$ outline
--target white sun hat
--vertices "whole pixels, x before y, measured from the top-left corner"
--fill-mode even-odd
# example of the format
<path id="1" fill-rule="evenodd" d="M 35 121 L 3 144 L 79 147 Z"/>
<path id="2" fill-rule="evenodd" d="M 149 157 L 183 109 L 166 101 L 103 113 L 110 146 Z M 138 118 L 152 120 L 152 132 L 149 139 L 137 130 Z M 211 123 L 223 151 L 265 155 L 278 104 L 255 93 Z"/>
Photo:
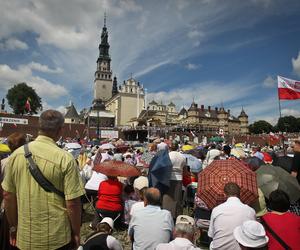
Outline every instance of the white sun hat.
<path id="1" fill-rule="evenodd" d="M 235 228 L 233 233 L 236 240 L 239 243 L 243 246 L 248 247 L 254 248 L 266 246 L 269 240 L 269 239 L 266 235 L 265 229 L 264 228 L 259 222 L 252 220 L 247 220 L 249 221 L 245 221 L 242 225 Z"/>
<path id="2" fill-rule="evenodd" d="M 139 177 L 138 178 L 134 180 L 133 187 L 138 190 L 141 190 L 146 187 L 146 188 L 149 187 L 149 182 L 147 177 L 141 176 Z"/>

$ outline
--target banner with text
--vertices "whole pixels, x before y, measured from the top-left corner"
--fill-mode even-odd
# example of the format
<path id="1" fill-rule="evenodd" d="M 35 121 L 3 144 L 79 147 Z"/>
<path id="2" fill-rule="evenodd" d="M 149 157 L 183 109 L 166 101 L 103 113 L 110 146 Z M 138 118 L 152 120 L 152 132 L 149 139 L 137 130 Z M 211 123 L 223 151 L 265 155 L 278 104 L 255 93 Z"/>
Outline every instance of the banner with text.
<path id="1" fill-rule="evenodd" d="M 18 124 L 28 125 L 28 119 L 15 118 L 5 117 L 0 117 L 0 122 L 3 123 Z"/>

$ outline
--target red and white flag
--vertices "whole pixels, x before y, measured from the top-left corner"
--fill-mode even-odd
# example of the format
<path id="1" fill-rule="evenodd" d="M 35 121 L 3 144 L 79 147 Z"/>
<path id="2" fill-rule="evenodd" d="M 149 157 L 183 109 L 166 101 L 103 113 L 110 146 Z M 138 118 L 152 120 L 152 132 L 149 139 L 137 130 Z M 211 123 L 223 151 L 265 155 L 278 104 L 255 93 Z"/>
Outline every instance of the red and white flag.
<path id="1" fill-rule="evenodd" d="M 30 98 L 27 98 L 27 100 L 25 104 L 25 108 L 29 113 L 31 111 Z"/>
<path id="2" fill-rule="evenodd" d="M 293 80 L 279 76 L 278 77 L 278 95 L 279 99 L 285 100 L 289 100 L 300 99 L 300 81 Z"/>

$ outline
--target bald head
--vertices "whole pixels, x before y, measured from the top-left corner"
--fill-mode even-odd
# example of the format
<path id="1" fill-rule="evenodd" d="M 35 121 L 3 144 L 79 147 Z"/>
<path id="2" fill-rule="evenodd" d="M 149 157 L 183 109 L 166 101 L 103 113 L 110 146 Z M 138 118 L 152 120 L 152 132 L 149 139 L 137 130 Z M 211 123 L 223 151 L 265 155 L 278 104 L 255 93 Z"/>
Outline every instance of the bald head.
<path id="1" fill-rule="evenodd" d="M 152 188 L 154 187 L 150 188 L 149 188 L 146 190 L 144 196 L 145 194 L 145 204 L 148 205 L 160 206 L 161 204 L 161 196 L 160 191 L 156 188 Z"/>

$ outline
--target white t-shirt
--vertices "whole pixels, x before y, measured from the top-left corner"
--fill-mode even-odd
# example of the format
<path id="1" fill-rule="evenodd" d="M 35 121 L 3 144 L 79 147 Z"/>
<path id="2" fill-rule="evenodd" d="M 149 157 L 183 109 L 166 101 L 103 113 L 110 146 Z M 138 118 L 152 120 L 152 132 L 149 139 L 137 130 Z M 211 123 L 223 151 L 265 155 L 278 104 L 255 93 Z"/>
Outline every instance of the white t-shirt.
<path id="1" fill-rule="evenodd" d="M 182 238 L 176 237 L 174 240 L 168 243 L 160 243 L 156 248 L 156 250 L 201 250 L 201 249 L 195 246 L 192 242 L 185 238 Z"/>
<path id="2" fill-rule="evenodd" d="M 213 250 L 217 249 L 222 250 L 228 249 L 233 250 L 240 250 L 239 244 L 236 241 L 233 235 L 233 232 L 236 227 L 242 225 L 243 222 L 249 220 L 256 220 L 256 215 L 254 209 L 242 203 L 239 198 L 235 197 L 228 197 L 227 201 L 214 208 L 212 211 L 208 235 L 214 240 L 211 242 L 210 249 Z"/>
<path id="3" fill-rule="evenodd" d="M 173 168 L 172 166 L 171 180 L 182 180 L 182 172 L 183 168 L 186 164 L 186 159 L 182 153 L 175 151 L 171 151 L 170 153 L 169 151 L 169 156 L 172 163 Z"/>
<path id="4" fill-rule="evenodd" d="M 144 203 L 143 201 L 139 201 L 139 202 L 134 203 L 131 208 L 130 213 L 131 218 L 136 212 L 137 211 L 143 208 L 144 208 Z"/>
<path id="5" fill-rule="evenodd" d="M 100 183 L 105 180 L 107 180 L 107 176 L 101 173 L 98 173 L 94 171 L 92 171 L 92 175 L 91 177 L 88 181 L 85 186 L 85 189 L 94 190 L 98 191 Z"/>
<path id="6" fill-rule="evenodd" d="M 164 142 L 160 142 L 157 146 L 157 149 L 158 151 L 168 149 L 168 145 Z"/>

